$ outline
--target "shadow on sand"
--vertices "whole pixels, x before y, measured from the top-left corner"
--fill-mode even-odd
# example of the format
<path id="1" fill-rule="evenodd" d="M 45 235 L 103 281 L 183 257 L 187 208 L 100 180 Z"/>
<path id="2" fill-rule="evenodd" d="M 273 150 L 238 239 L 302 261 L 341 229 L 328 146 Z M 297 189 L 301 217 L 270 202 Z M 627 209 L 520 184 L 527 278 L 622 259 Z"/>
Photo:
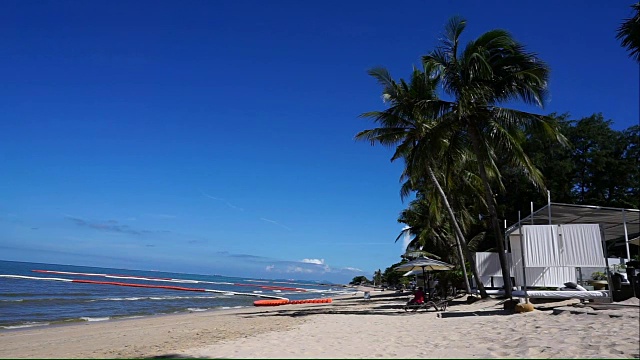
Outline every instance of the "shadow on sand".
<path id="1" fill-rule="evenodd" d="M 148 357 L 145 359 L 178 359 L 195 358 L 190 356 L 179 354 L 163 354 L 161 355 L 160 355 Z"/>
<path id="2" fill-rule="evenodd" d="M 483 311 L 467 311 L 445 312 L 438 313 L 438 317 L 443 318 L 468 317 L 479 316 L 505 316 L 512 315 L 512 313 L 506 310 L 487 310 Z"/>

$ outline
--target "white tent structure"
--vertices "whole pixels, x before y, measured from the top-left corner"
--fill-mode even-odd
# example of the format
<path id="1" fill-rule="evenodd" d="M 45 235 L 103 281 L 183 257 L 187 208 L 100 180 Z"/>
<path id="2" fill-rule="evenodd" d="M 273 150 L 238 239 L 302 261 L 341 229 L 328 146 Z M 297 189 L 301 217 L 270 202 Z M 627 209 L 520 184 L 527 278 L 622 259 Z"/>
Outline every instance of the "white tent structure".
<path id="1" fill-rule="evenodd" d="M 515 271 L 516 284 L 522 287 L 522 293 L 518 292 L 513 296 L 532 297 L 541 297 L 594 298 L 611 297 L 611 292 L 597 291 L 527 291 L 532 281 L 537 281 L 546 277 L 553 281 L 575 281 L 575 268 L 592 267 L 606 269 L 609 265 L 606 259 L 606 250 L 603 246 L 604 242 L 601 225 L 593 224 L 551 225 L 520 225 L 520 227 L 509 235 L 509 240 L 511 247 L 511 258 Z M 611 290 L 611 280 L 609 276 L 608 283 Z"/>
<path id="2" fill-rule="evenodd" d="M 576 268 L 596 268 L 603 269 L 608 266 L 603 250 L 600 226 L 595 224 L 575 224 L 573 225 L 523 225 L 521 229 L 510 234 L 509 239 L 511 250 L 511 262 L 516 270 L 513 274 L 517 286 L 543 286 L 560 287 L 569 281 L 576 282 Z M 522 271 L 523 267 L 526 271 Z"/>
<path id="3" fill-rule="evenodd" d="M 533 291 L 527 291 L 527 287 L 561 287 L 567 281 L 575 282 L 595 271 L 603 271 L 611 265 L 625 260 L 608 258 L 607 249 L 615 245 L 623 246 L 627 260 L 631 258 L 631 246 L 637 246 L 636 239 L 640 234 L 640 210 L 603 207 L 595 206 L 552 203 L 549 196 L 548 204 L 534 212 L 532 203 L 530 215 L 508 228 L 505 220 L 505 248 L 512 278 L 509 282 L 523 289 L 524 297 L 544 296 L 567 297 L 571 294 L 558 295 L 543 291 L 535 295 Z M 476 253 L 476 261 L 481 278 L 485 286 L 498 287 L 504 286 L 497 253 Z M 588 291 L 574 297 L 611 297 L 611 292 Z M 611 278 L 608 281 L 611 289 Z"/>

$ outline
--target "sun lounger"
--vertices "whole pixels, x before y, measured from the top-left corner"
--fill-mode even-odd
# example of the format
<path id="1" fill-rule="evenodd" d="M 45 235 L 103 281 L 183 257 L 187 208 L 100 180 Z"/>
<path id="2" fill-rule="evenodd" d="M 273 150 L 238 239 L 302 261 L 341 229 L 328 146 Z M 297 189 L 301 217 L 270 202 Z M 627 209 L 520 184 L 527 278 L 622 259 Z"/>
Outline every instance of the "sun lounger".
<path id="1" fill-rule="evenodd" d="M 590 299 L 605 298 L 609 297 L 608 291 L 568 291 L 564 290 L 560 291 L 543 291 L 527 290 L 527 292 L 521 291 L 513 291 L 512 294 L 514 297 L 531 298 L 543 298 L 566 299 Z"/>
<path id="2" fill-rule="evenodd" d="M 608 291 L 571 291 L 563 290 L 553 291 L 543 290 L 545 291 L 537 290 L 527 290 L 527 292 L 520 290 L 512 291 L 512 296 L 522 298 L 544 298 L 567 299 L 586 299 L 605 298 L 609 297 Z M 504 290 L 487 290 L 488 295 L 504 295 Z"/>
<path id="3" fill-rule="evenodd" d="M 421 304 L 408 304 L 404 306 L 404 310 L 407 311 L 412 310 L 410 311 L 415 312 L 419 310 L 423 310 L 427 311 L 432 308 L 436 311 L 446 311 L 448 304 L 448 300 L 443 300 L 428 301 Z"/>

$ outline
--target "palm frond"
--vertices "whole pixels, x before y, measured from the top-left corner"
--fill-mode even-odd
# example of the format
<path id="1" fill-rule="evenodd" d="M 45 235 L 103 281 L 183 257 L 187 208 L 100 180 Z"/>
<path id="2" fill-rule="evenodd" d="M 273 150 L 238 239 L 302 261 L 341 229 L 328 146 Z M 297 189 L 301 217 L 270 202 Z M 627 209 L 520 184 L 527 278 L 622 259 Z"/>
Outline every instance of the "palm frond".
<path id="1" fill-rule="evenodd" d="M 445 38 L 443 42 L 445 46 L 445 48 L 449 53 L 449 55 L 453 61 L 456 61 L 457 54 L 457 50 L 460 36 L 466 27 L 466 20 L 459 16 L 452 16 L 449 20 L 445 26 Z"/>
<path id="2" fill-rule="evenodd" d="M 630 6 L 635 13 L 621 24 L 617 31 L 616 38 L 621 41 L 621 45 L 629 51 L 629 56 L 636 61 L 640 63 L 640 1 Z"/>

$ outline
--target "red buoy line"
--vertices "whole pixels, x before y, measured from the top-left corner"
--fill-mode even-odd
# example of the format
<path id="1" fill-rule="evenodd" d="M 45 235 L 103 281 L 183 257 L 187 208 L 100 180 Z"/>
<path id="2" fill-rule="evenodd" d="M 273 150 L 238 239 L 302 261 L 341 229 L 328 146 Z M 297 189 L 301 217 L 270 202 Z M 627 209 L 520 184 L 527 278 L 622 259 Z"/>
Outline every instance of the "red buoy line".
<path id="1" fill-rule="evenodd" d="M 102 285 L 124 286 L 146 288 L 153 288 L 184 291 L 208 292 L 246 296 L 251 296 L 289 301 L 288 299 L 283 297 L 268 295 L 253 293 L 247 293 L 227 291 L 211 289 L 181 287 L 177 286 L 155 285 L 144 284 L 124 283 L 120 282 L 100 281 L 75 279 L 57 278 L 49 278 L 14 275 L 0 274 L 0 277 L 5 278 L 22 279 L 39 280 L 60 281 L 78 283 Z"/>
<path id="2" fill-rule="evenodd" d="M 141 284 L 129 283 L 115 282 L 101 281 L 89 280 L 73 279 L 70 281 L 76 283 L 97 284 L 106 285 L 127 286 L 131 287 L 152 288 L 156 288 L 174 290 L 203 292 L 207 290 L 198 288 L 191 288 L 174 286 L 158 285 Z"/>
<path id="3" fill-rule="evenodd" d="M 167 278 L 153 277 L 149 277 L 130 275 L 111 274 L 89 273 L 67 272 L 63 271 L 41 270 L 31 270 L 37 273 L 60 274 L 70 275 L 93 276 L 120 279 L 129 279 L 151 281 L 185 283 L 195 284 L 198 283 L 203 283 L 223 285 L 243 286 L 252 287 L 256 287 L 267 290 L 293 291 L 298 292 L 307 292 L 307 289 L 288 287 L 274 286 L 247 284 L 225 282 L 217 282 L 197 280 Z"/>

